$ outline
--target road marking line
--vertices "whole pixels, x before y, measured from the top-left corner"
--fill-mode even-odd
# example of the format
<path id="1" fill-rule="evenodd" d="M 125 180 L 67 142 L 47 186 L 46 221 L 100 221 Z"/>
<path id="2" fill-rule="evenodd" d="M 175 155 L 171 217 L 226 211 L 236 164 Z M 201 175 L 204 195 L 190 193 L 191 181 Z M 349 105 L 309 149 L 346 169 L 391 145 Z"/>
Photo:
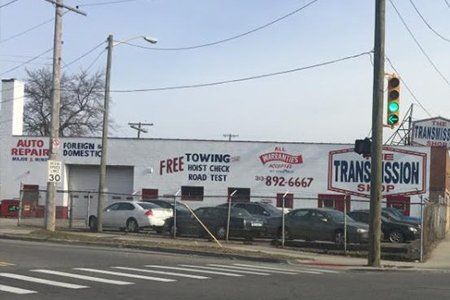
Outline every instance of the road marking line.
<path id="1" fill-rule="evenodd" d="M 269 271 L 269 270 L 284 271 L 288 271 L 288 270 L 292 272 L 305 273 L 318 274 L 322 274 L 318 271 L 315 270 L 317 269 L 310 269 L 294 270 L 278 268 L 268 267 L 264 266 L 260 266 L 244 264 L 233 264 L 237 266 L 250 267 Z"/>
<path id="2" fill-rule="evenodd" d="M 0 273 L 0 276 L 14 279 L 32 282 L 48 285 L 55 286 L 72 289 L 79 289 L 88 288 L 88 286 L 85 286 L 56 281 L 38 278 L 21 275 L 17 274 L 7 273 Z"/>
<path id="3" fill-rule="evenodd" d="M 35 291 L 24 289 L 13 287 L 12 286 L 0 285 L 0 291 L 8 292 L 16 294 L 29 294 L 38 293 Z"/>
<path id="4" fill-rule="evenodd" d="M 213 266 L 226 268 L 233 269 L 233 270 L 236 269 L 252 271 L 261 271 L 269 273 L 278 274 L 295 275 L 299 274 L 295 272 L 282 271 L 274 270 L 264 269 L 249 267 L 235 266 L 234 264 L 233 266 L 227 265 L 209 264 L 207 265 Z"/>
<path id="5" fill-rule="evenodd" d="M 166 269 L 177 270 L 195 272 L 208 274 L 212 274 L 228 276 L 233 277 L 240 277 L 244 276 L 244 275 L 232 273 L 219 272 L 215 271 L 202 270 L 189 268 L 175 267 L 164 266 L 154 265 L 147 265 L 144 267 L 155 268 L 159 268 Z"/>
<path id="6" fill-rule="evenodd" d="M 166 275 L 176 276 L 189 278 L 198 279 L 210 279 L 210 277 L 201 276 L 197 275 L 184 274 L 180 273 L 169 272 L 153 270 L 143 269 L 132 268 L 126 267 L 112 267 L 112 268 L 124 270 L 135 271 L 139 272 L 152 273 Z"/>
<path id="7" fill-rule="evenodd" d="M 78 274 L 62 272 L 49 270 L 39 269 L 35 269 L 37 270 L 31 270 L 32 272 L 36 272 L 55 275 L 85 280 L 116 285 L 130 285 L 135 283 L 130 282 L 114 280 L 89 276 L 82 275 Z"/>
<path id="8" fill-rule="evenodd" d="M 229 272 L 229 271 L 237 273 L 247 274 L 252 275 L 269 276 L 271 274 L 267 273 L 257 272 L 247 270 L 225 269 L 227 268 L 217 267 L 198 266 L 190 265 L 181 265 L 179 266 L 186 267 L 191 267 L 203 269 L 218 271 L 224 271 Z"/>
<path id="9" fill-rule="evenodd" d="M 121 276 L 125 277 L 141 279 L 157 281 L 162 282 L 174 282 L 177 280 L 164 278 L 157 277 L 153 277 L 141 275 L 127 273 L 117 272 L 102 270 L 87 268 L 73 268 L 76 270 L 92 272 L 97 273 L 112 275 Z"/>
<path id="10" fill-rule="evenodd" d="M 10 266 L 14 265 L 14 264 L 1 261 L 0 262 L 0 266 Z"/>

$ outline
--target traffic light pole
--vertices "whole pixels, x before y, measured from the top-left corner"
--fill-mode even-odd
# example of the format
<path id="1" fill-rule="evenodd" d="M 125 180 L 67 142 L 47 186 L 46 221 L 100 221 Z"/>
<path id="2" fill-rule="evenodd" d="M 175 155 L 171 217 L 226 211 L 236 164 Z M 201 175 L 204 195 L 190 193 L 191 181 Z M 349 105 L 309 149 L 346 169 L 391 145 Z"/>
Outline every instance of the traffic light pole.
<path id="1" fill-rule="evenodd" d="M 385 0 L 376 0 L 375 19 L 374 50 L 374 66 L 373 89 L 372 129 L 371 168 L 370 214 L 368 264 L 369 266 L 380 267 L 381 249 L 381 212 L 382 156 L 383 122 L 383 104 L 384 86 L 385 30 Z"/>

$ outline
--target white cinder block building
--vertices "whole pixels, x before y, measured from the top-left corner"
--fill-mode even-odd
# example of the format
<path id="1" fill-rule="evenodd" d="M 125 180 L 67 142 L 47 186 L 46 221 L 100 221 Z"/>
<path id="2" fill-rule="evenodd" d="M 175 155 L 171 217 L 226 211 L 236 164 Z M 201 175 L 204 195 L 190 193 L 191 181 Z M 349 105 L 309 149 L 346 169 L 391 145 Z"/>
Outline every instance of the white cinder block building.
<path id="1" fill-rule="evenodd" d="M 219 204 L 225 202 L 228 195 L 234 192 L 234 198 L 242 200 L 269 201 L 276 205 L 284 194 L 290 207 L 332 207 L 343 209 L 347 198 L 347 209 L 368 207 L 367 203 L 353 201 L 349 203 L 349 199 L 367 199 L 370 189 L 370 160 L 353 153 L 353 144 L 332 144 L 238 141 L 158 139 L 110 138 L 109 145 L 107 181 L 110 201 L 133 199 L 133 195 L 141 195 L 144 199 L 177 193 L 193 207 Z M 0 148 L 0 199 L 18 199 L 21 185 L 30 190 L 34 188 L 45 189 L 47 180 L 48 137 L 22 136 L 23 94 L 23 83 L 16 80 L 3 80 L 0 126 L 1 141 Z M 401 207 L 407 214 L 419 215 L 420 206 L 412 204 L 420 201 L 420 196 L 429 197 L 431 150 L 427 147 L 385 147 L 383 154 L 383 188 L 389 204 Z M 92 210 L 96 209 L 101 145 L 101 138 L 61 138 L 59 152 L 63 167 L 62 181 L 58 186 L 59 190 L 72 191 L 75 217 L 84 217 L 89 206 Z M 45 196 L 35 197 L 30 193 L 23 199 L 30 202 L 31 210 L 39 211 L 45 203 Z M 58 193 L 59 216 L 66 216 L 69 199 L 68 193 Z"/>

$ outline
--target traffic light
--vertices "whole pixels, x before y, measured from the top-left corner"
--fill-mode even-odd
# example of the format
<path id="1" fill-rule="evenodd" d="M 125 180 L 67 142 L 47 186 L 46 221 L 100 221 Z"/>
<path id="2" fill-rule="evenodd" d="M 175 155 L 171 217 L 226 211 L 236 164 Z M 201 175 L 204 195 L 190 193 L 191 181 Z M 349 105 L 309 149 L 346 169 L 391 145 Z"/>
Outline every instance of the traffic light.
<path id="1" fill-rule="evenodd" d="M 354 151 L 358 154 L 363 155 L 363 157 L 370 157 L 371 151 L 371 142 L 370 138 L 366 138 L 362 140 L 362 139 L 355 140 Z"/>
<path id="2" fill-rule="evenodd" d="M 392 75 L 388 80 L 387 101 L 387 124 L 392 127 L 393 127 L 399 123 L 400 93 L 400 79 L 396 75 Z"/>

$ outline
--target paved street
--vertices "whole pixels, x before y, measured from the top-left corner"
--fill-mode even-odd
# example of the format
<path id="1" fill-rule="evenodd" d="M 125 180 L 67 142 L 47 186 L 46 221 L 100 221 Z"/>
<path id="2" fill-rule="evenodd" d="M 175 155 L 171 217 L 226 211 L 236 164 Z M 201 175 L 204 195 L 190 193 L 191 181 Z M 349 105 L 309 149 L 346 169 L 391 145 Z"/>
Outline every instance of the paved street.
<path id="1" fill-rule="evenodd" d="M 105 299 L 146 299 L 150 298 L 167 299 L 359 299 L 432 299 L 448 299 L 450 292 L 448 285 L 450 273 L 444 272 L 423 272 L 415 271 L 387 272 L 349 271 L 342 268 L 320 268 L 304 265 L 275 264 L 205 257 L 92 247 L 87 247 L 18 241 L 0 240 L 0 299 L 84 299 L 88 298 Z"/>

